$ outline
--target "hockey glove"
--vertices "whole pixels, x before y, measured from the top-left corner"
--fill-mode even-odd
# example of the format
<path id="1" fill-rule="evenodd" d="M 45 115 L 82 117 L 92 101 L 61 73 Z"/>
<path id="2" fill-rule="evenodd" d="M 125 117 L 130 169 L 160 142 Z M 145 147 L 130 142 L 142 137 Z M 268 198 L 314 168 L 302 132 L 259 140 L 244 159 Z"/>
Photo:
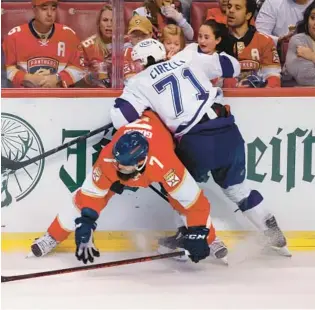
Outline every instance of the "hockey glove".
<path id="1" fill-rule="evenodd" d="M 230 106 L 226 105 L 224 105 L 217 103 L 212 103 L 214 104 L 210 107 L 214 110 L 218 117 L 229 117 L 231 113 L 230 112 Z"/>
<path id="2" fill-rule="evenodd" d="M 117 181 L 113 183 L 112 184 L 110 188 L 111 191 L 115 192 L 115 193 L 120 195 L 121 194 L 125 191 L 123 190 L 129 190 L 133 192 L 135 192 L 140 188 L 136 187 L 132 187 L 121 184 L 120 181 Z"/>
<path id="3" fill-rule="evenodd" d="M 75 219 L 76 228 L 75 229 L 76 255 L 75 255 L 79 261 L 83 261 L 85 265 L 88 261 L 92 263 L 94 262 L 94 257 L 99 257 L 100 255 L 99 250 L 95 247 L 93 237 L 93 233 L 96 229 L 97 225 L 95 221 L 97 220 L 98 216 L 97 212 L 89 208 L 83 208 L 81 212 L 81 217 Z"/>
<path id="4" fill-rule="evenodd" d="M 209 256 L 210 252 L 209 246 L 208 245 L 207 238 L 209 231 L 209 229 L 204 226 L 191 226 L 193 227 L 188 227 L 187 232 L 184 236 L 184 248 L 190 253 L 189 257 L 193 262 L 197 263 L 201 260 L 204 259 Z"/>

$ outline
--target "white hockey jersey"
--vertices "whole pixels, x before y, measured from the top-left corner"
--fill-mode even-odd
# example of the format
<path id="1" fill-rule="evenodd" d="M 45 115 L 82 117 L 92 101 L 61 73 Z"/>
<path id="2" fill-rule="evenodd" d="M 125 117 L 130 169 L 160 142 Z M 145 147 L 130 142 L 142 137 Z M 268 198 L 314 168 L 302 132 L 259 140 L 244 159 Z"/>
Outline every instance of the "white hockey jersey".
<path id="1" fill-rule="evenodd" d="M 180 136 L 188 132 L 207 113 L 211 120 L 217 117 L 215 113 L 211 108 L 212 104 L 217 101 L 217 97 L 222 95 L 222 90 L 212 86 L 210 80 L 219 77 L 235 77 L 239 75 L 240 71 L 240 66 L 238 61 L 234 58 L 224 53 L 209 55 L 202 54 L 190 48 L 186 48 L 167 61 L 153 65 L 131 78 L 126 85 L 122 95 L 116 99 L 115 104 L 111 111 L 112 122 L 117 129 L 126 124 L 135 120 L 142 114 L 145 109 L 149 108 L 156 112 L 162 120 L 175 136 Z"/>

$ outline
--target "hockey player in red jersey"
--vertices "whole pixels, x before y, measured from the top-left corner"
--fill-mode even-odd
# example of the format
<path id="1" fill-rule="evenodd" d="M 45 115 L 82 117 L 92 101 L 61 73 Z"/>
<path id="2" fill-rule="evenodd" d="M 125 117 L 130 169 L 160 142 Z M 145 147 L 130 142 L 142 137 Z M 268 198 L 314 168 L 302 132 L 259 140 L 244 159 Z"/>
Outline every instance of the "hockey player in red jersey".
<path id="1" fill-rule="evenodd" d="M 196 262 L 207 257 L 209 254 L 217 258 L 222 258 L 226 256 L 228 250 L 216 236 L 214 227 L 211 223 L 210 212 L 210 205 L 203 192 L 175 154 L 172 136 L 155 113 L 147 110 L 142 117 L 134 122 L 120 128 L 109 144 L 104 147 L 90 174 L 88 175 L 81 188 L 75 193 L 71 216 L 68 209 L 57 216 L 48 229 L 47 233 L 39 239 L 35 240 L 31 248 L 34 256 L 42 256 L 48 253 L 61 242 L 66 239 L 76 224 L 75 231 L 75 236 L 77 248 L 76 253 L 77 258 L 85 263 L 88 261 L 93 262 L 95 256 L 100 256 L 94 244 L 93 235 L 99 215 L 115 192 L 121 193 L 124 186 L 137 187 L 147 187 L 154 182 L 160 182 L 168 194 L 168 198 L 171 204 L 182 216 L 186 224 L 186 234 L 180 241 L 181 247 L 189 251 L 191 260 Z"/>
<path id="2" fill-rule="evenodd" d="M 12 28 L 4 39 L 3 48 L 5 54 L 6 64 L 7 78 L 12 82 L 14 87 L 42 87 L 46 88 L 55 87 L 67 87 L 77 82 L 82 78 L 83 66 L 81 55 L 78 49 L 79 40 L 74 31 L 70 28 L 61 24 L 55 23 L 57 11 L 57 0 L 34 0 L 32 1 L 35 18 L 28 23 Z"/>

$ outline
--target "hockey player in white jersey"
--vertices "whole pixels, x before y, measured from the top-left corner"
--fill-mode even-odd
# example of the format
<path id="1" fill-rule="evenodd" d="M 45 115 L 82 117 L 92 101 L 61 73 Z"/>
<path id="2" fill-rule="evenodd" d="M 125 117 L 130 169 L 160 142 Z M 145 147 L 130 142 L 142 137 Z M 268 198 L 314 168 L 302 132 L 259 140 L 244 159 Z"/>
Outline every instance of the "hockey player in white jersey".
<path id="1" fill-rule="evenodd" d="M 210 80 L 220 77 L 227 78 L 239 76 L 240 66 L 236 59 L 224 53 L 207 55 L 186 48 L 167 61 L 164 46 L 156 40 L 148 39 L 137 44 L 133 49 L 132 58 L 143 66 L 144 70 L 129 80 L 121 96 L 115 100 L 115 104 L 111 111 L 111 116 L 115 129 L 120 127 L 139 118 L 146 109 L 151 109 L 157 113 L 173 134 L 177 142 L 176 153 L 197 182 L 208 182 L 210 172 L 215 182 L 222 188 L 223 192 L 232 202 L 236 203 L 238 207 L 251 223 L 266 236 L 267 245 L 284 255 L 291 256 L 286 246 L 286 239 L 279 227 L 274 216 L 266 207 L 261 193 L 248 187 L 246 181 L 245 149 L 244 141 L 232 115 L 227 107 L 222 105 L 222 90 L 212 86 Z M 185 232 L 184 223 L 175 236 L 163 239 L 160 243 L 174 249 L 178 241 Z"/>

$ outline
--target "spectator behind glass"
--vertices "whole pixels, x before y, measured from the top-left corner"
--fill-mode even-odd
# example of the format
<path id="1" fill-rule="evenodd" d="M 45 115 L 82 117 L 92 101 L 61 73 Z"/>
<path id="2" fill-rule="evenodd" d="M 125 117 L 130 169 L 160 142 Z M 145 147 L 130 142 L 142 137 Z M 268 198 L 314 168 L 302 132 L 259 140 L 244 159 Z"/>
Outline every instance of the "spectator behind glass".
<path id="1" fill-rule="evenodd" d="M 124 56 L 124 66 L 123 71 L 125 83 L 131 77 L 138 72 L 142 70 L 142 67 L 137 67 L 136 63 L 133 62 L 131 56 L 133 46 L 142 41 L 146 39 L 152 38 L 153 32 L 153 27 L 149 19 L 143 16 L 135 15 L 130 19 L 128 27 L 128 34 L 131 45 L 125 49 Z"/>
<path id="2" fill-rule="evenodd" d="M 213 19 L 218 23 L 225 24 L 226 26 L 227 22 L 226 10 L 227 8 L 228 0 L 219 0 L 219 8 L 211 8 L 207 10 L 207 13 L 206 20 L 210 20 Z M 252 18 L 250 22 L 253 25 L 255 25 L 255 20 Z"/>
<path id="3" fill-rule="evenodd" d="M 273 40 L 268 36 L 257 31 L 255 27 L 249 24 L 252 17 L 256 10 L 257 6 L 255 0 L 229 0 L 227 8 L 227 23 L 230 32 L 227 38 L 223 41 L 224 51 L 238 59 L 241 65 L 241 74 L 238 80 L 234 79 L 224 79 L 224 87 L 280 87 L 280 76 L 281 68 L 278 54 Z"/>
<path id="4" fill-rule="evenodd" d="M 108 5 L 103 6 L 98 15 L 96 23 L 97 28 L 96 33 L 85 40 L 81 42 L 80 46 L 83 52 L 86 71 L 85 78 L 85 82 L 90 86 L 94 86 L 106 88 L 111 86 L 111 81 L 110 77 L 111 67 L 112 41 L 112 22 L 113 18 L 112 13 L 112 7 Z"/>
<path id="5" fill-rule="evenodd" d="M 3 46 L 6 62 L 7 77 L 12 82 L 14 87 L 41 87 L 45 88 L 58 87 L 67 87 L 74 84 L 82 78 L 83 66 L 82 58 L 78 48 L 80 42 L 74 31 L 70 28 L 64 25 L 55 23 L 57 10 L 57 0 L 33 0 L 32 2 L 35 18 L 28 23 L 13 28 L 4 39 Z"/>
<path id="6" fill-rule="evenodd" d="M 315 86 L 315 1 L 313 1 L 308 8 L 304 11 L 304 17 L 303 21 L 298 24 L 297 29 L 297 34 L 292 37 L 289 43 L 285 66 L 288 72 L 296 81 L 299 85 L 306 86 Z"/>
<path id="7" fill-rule="evenodd" d="M 183 16 L 176 8 L 173 0 L 145 0 L 143 6 L 138 8 L 134 11 L 134 15 L 138 15 L 147 17 L 151 22 L 153 26 L 153 38 L 160 39 L 162 29 L 168 24 L 177 24 L 183 31 L 186 39 L 190 41 L 193 40 L 194 33 L 191 26 Z"/>
<path id="8" fill-rule="evenodd" d="M 223 39 L 227 37 L 228 33 L 227 27 L 223 24 L 219 23 L 212 19 L 206 21 L 200 26 L 198 34 L 198 43 L 191 43 L 186 49 L 192 49 L 204 54 L 211 55 L 215 53 L 221 53 L 223 50 Z M 212 84 L 217 87 L 223 87 L 223 78 L 216 78 L 218 79 L 211 80 Z"/>
<path id="9" fill-rule="evenodd" d="M 162 31 L 161 41 L 163 44 L 166 50 L 167 55 L 167 59 L 169 59 L 180 51 L 184 49 L 186 44 L 184 34 L 182 30 L 179 26 L 172 24 L 168 24 L 170 25 L 165 26 Z"/>
<path id="10" fill-rule="evenodd" d="M 5 59 L 3 49 L 1 46 L 1 88 L 6 88 L 10 87 L 9 84 L 7 77 L 5 66 Z"/>
<path id="11" fill-rule="evenodd" d="M 289 40 L 295 32 L 297 22 L 303 19 L 303 13 L 308 6 L 313 0 L 265 0 L 257 16 L 256 20 L 256 24 L 257 30 L 268 35 L 272 37 L 277 47 L 278 42 L 280 44 L 285 40 Z"/>

